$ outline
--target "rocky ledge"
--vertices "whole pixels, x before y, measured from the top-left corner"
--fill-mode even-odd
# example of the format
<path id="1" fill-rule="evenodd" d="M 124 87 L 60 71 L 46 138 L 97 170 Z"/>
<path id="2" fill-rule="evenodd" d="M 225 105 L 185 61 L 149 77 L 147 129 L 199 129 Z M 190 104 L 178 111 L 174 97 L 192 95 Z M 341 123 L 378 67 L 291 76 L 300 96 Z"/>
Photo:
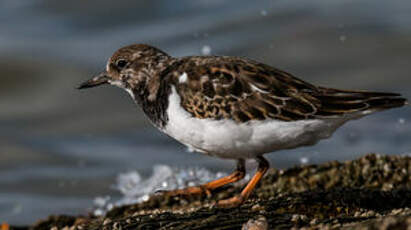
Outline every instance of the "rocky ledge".
<path id="1" fill-rule="evenodd" d="M 211 197 L 200 196 L 196 197 L 170 197 L 159 195 L 152 196 L 149 200 L 143 203 L 115 208 L 102 217 L 88 216 L 52 216 L 30 227 L 13 229 L 108 229 L 250 229 L 341 229 L 411 229 L 411 156 L 387 156 L 371 154 L 352 161 L 342 162 L 330 162 L 325 164 L 296 167 L 285 170 L 279 170 L 271 169 L 264 178 L 249 200 L 239 208 L 221 209 L 214 205 L 216 200 L 229 197 L 241 190 L 241 185 L 230 186 L 215 192 Z"/>

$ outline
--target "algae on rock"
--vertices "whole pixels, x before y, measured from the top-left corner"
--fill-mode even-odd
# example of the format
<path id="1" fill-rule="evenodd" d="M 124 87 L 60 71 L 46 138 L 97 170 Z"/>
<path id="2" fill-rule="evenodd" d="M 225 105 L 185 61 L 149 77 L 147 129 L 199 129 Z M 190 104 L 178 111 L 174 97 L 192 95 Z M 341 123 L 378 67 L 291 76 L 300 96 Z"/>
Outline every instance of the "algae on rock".
<path id="1" fill-rule="evenodd" d="M 160 195 L 153 196 L 147 201 L 142 203 L 114 208 L 103 217 L 90 216 L 86 217 L 52 217 L 33 226 L 29 229 L 43 229 L 71 227 L 75 229 L 206 229 L 251 229 L 250 226 L 261 220 L 258 224 L 269 229 L 280 229 L 299 228 L 322 229 L 344 228 L 351 229 L 388 229 L 393 226 L 406 229 L 411 227 L 411 156 L 386 156 L 371 154 L 355 160 L 341 163 L 335 161 L 319 165 L 300 166 L 284 170 L 271 169 L 263 179 L 249 200 L 239 208 L 224 209 L 214 206 L 216 200 L 229 197 L 241 190 L 239 186 L 229 186 L 214 192 L 211 197 L 202 196 L 190 197 L 171 197 Z"/>

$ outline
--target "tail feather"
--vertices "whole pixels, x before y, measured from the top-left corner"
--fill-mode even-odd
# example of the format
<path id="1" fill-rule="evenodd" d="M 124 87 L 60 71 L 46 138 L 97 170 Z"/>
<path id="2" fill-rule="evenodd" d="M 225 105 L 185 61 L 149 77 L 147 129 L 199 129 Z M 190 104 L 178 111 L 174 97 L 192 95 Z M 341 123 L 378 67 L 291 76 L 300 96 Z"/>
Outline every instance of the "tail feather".
<path id="1" fill-rule="evenodd" d="M 322 103 L 316 115 L 325 116 L 337 115 L 346 114 L 350 114 L 360 112 L 373 112 L 404 106 L 409 102 L 399 94 L 395 93 L 382 92 L 360 91 L 353 91 L 343 90 L 324 88 L 320 88 L 320 92 L 319 95 L 313 95 Z"/>

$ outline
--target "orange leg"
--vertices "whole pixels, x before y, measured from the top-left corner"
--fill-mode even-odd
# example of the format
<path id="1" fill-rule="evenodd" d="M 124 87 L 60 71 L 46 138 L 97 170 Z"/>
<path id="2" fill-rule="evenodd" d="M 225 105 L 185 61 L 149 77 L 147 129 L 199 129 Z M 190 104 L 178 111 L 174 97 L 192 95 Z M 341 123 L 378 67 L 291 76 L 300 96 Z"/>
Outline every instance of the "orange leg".
<path id="1" fill-rule="evenodd" d="M 1 224 L 1 230 L 9 230 L 10 228 L 10 226 L 5 222 Z"/>
<path id="2" fill-rule="evenodd" d="M 217 204 L 218 206 L 226 208 L 235 207 L 240 205 L 245 201 L 246 201 L 249 196 L 257 184 L 261 179 L 267 171 L 269 167 L 269 163 L 266 159 L 261 156 L 255 159 L 258 161 L 258 169 L 256 173 L 243 190 L 240 194 L 228 199 L 222 200 L 220 200 Z"/>
<path id="3" fill-rule="evenodd" d="M 188 187 L 184 189 L 179 189 L 171 191 L 166 191 L 165 194 L 168 195 L 172 196 L 183 195 L 190 195 L 206 193 L 207 195 L 211 195 L 211 191 L 227 184 L 228 184 L 241 180 L 245 175 L 245 160 L 243 159 L 239 159 L 237 163 L 237 166 L 235 171 L 231 174 L 227 176 L 210 182 L 199 186 L 196 186 Z"/>

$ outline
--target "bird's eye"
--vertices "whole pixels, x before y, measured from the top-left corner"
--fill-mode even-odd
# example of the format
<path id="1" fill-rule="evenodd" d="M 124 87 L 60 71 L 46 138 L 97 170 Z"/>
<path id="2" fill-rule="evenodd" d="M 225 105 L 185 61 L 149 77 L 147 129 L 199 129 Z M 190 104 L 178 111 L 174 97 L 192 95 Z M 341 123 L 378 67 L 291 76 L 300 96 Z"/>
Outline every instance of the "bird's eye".
<path id="1" fill-rule="evenodd" d="M 126 61 L 122 59 L 121 59 L 116 62 L 116 66 L 121 69 L 123 68 L 127 65 L 127 61 Z"/>

